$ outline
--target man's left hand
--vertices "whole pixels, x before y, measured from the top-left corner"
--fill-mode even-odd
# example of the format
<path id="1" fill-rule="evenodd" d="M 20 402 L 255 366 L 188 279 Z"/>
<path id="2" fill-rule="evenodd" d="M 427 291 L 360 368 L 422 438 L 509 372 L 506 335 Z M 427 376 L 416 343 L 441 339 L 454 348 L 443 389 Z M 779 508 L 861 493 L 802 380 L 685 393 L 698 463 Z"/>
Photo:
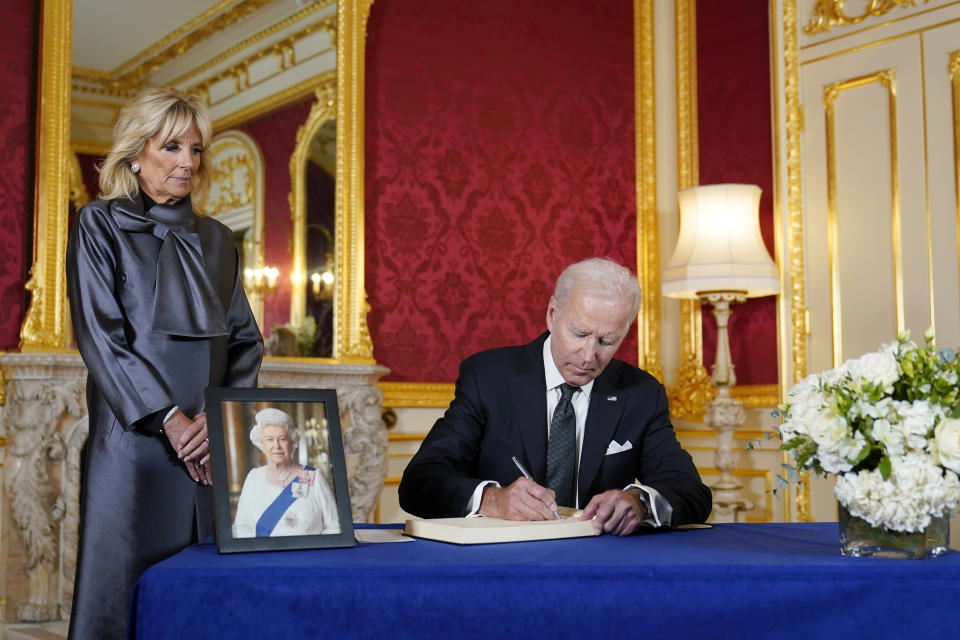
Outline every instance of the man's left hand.
<path id="1" fill-rule="evenodd" d="M 585 520 L 595 517 L 598 525 L 606 533 L 613 533 L 619 535 L 630 535 L 640 526 L 646 515 L 646 509 L 636 490 L 623 491 L 614 489 L 596 495 L 590 500 L 579 520 Z"/>

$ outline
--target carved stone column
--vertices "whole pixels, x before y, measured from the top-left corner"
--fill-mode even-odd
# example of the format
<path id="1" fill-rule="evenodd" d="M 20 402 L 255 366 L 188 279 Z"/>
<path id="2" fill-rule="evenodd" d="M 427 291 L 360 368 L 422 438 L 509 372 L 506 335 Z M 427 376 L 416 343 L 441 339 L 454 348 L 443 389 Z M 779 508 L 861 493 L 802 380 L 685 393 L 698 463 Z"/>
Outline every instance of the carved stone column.
<path id="1" fill-rule="evenodd" d="M 6 402 L 0 415 L 0 436 L 6 443 L 1 471 L 3 491 L 0 513 L 0 534 L 3 538 L 0 578 L 4 593 L 3 619 L 36 622 L 54 620 L 69 614 L 76 560 L 79 496 L 79 472 L 80 456 L 87 432 L 84 386 L 86 371 L 77 355 L 69 354 L 37 354 L 3 354 L 0 359 L 6 384 Z"/>

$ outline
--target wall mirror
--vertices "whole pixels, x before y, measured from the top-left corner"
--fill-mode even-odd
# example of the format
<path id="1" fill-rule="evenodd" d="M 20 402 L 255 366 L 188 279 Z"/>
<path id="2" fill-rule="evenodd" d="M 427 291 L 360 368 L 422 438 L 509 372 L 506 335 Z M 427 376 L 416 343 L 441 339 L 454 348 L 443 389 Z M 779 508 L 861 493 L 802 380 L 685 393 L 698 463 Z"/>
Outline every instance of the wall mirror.
<path id="1" fill-rule="evenodd" d="M 328 177 L 314 188 L 312 177 L 291 178 L 288 207 L 265 207 L 262 234 L 269 237 L 271 216 L 284 216 L 293 230 L 290 241 L 290 325 L 299 323 L 309 314 L 330 327 L 324 343 L 301 351 L 299 355 L 321 355 L 343 361 L 372 362 L 372 347 L 365 322 L 366 306 L 363 288 L 362 101 L 364 36 L 369 0 L 339 6 L 332 0 L 177 0 L 163 3 L 131 3 L 120 0 L 48 0 L 43 4 L 41 34 L 43 52 L 41 72 L 34 265 L 27 287 L 32 297 L 20 335 L 23 351 L 64 349 L 70 345 L 65 298 L 64 260 L 70 206 L 95 195 L 95 182 L 83 193 L 86 169 L 77 157 L 102 155 L 109 147 L 112 124 L 121 105 L 145 85 L 170 84 L 206 97 L 217 134 L 313 97 L 315 107 L 299 130 L 291 168 L 297 156 L 303 171 L 326 167 Z M 238 230 L 238 240 L 245 248 L 245 268 L 264 267 L 256 225 Z"/>

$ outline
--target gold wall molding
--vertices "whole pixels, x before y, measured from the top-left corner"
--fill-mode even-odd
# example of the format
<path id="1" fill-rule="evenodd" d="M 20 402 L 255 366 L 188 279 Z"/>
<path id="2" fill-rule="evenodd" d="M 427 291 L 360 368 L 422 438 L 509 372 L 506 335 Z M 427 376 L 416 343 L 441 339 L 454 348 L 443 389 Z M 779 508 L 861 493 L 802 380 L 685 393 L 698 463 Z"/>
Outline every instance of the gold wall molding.
<path id="1" fill-rule="evenodd" d="M 635 189 L 637 216 L 637 269 L 642 291 L 641 309 L 637 322 L 639 352 L 637 361 L 641 367 L 662 381 L 663 371 L 659 353 L 660 291 L 660 270 L 656 191 L 656 147 L 654 44 L 654 0 L 634 0 L 635 139 L 636 166 Z"/>
<path id="2" fill-rule="evenodd" d="M 332 4 L 333 0 L 327 0 L 323 2 L 317 2 L 308 5 L 299 11 L 225 50 L 197 67 L 172 80 L 171 84 L 178 85 L 212 68 L 223 61 L 264 39 L 298 22 L 309 15 Z M 276 53 L 281 53 L 284 58 L 291 56 L 293 51 L 283 51 L 292 46 L 297 41 L 319 30 L 327 31 L 333 40 L 336 33 L 336 15 L 331 15 L 275 44 L 269 46 L 260 51 L 268 51 L 272 50 Z"/>
<path id="3" fill-rule="evenodd" d="M 415 407 L 426 408 L 447 408 L 454 397 L 455 385 L 451 383 L 393 382 L 379 382 L 378 385 L 384 397 L 383 406 L 393 408 Z M 742 385 L 731 388 L 731 393 L 734 397 L 744 403 L 746 408 L 774 408 L 779 402 L 779 385 Z M 703 430 L 704 436 L 713 437 L 712 432 Z M 760 435 L 750 437 L 762 438 L 763 432 L 755 432 Z M 671 405 L 671 417 L 677 417 L 672 407 Z M 747 437 L 740 434 L 747 432 L 737 431 L 738 437 Z"/>
<path id="4" fill-rule="evenodd" d="M 796 0 L 783 0 L 782 26 L 783 32 L 783 82 L 785 106 L 786 180 L 787 254 L 790 284 L 790 345 L 781 342 L 780 354 L 789 353 L 792 360 L 792 376 L 787 378 L 785 368 L 780 369 L 782 373 L 781 386 L 785 391 L 807 376 L 807 313 L 805 283 L 805 263 L 802 167 L 802 152 L 803 112 L 800 100 L 798 27 Z M 796 490 L 796 520 L 804 522 L 813 520 L 810 509 L 810 472 L 800 472 L 802 486 Z M 790 491 L 784 493 L 785 515 L 790 518 Z M 783 452 L 784 463 L 789 462 L 789 452 Z M 786 324 L 786 318 L 780 317 L 781 324 Z"/>
<path id="5" fill-rule="evenodd" d="M 98 142 L 93 142 L 72 140 L 70 143 L 70 150 L 74 153 L 104 157 L 109 153 L 110 147 Z"/>
<path id="6" fill-rule="evenodd" d="M 34 262 L 25 288 L 30 292 L 31 299 L 20 334 L 20 345 L 23 350 L 57 349 L 64 347 L 65 291 L 65 255 L 67 235 L 69 180 L 68 166 L 70 121 L 70 73 L 72 0 L 47 0 L 43 3 L 40 45 L 42 51 L 37 116 L 39 135 L 37 149 L 37 182 L 34 215 Z"/>
<path id="7" fill-rule="evenodd" d="M 295 150 L 290 158 L 289 166 L 292 189 L 288 197 L 292 218 L 292 241 L 291 246 L 292 260 L 290 321 L 292 325 L 299 325 L 304 318 L 306 310 L 307 265 L 306 260 L 306 194 L 307 188 L 305 171 L 312 141 L 317 130 L 326 122 L 335 118 L 336 110 L 336 86 L 335 77 L 315 90 L 315 101 L 305 123 L 297 130 Z M 335 240 L 335 252 L 342 243 Z"/>
<path id="8" fill-rule="evenodd" d="M 100 84 L 106 89 L 112 91 L 120 91 L 139 90 L 145 85 L 148 75 L 156 69 L 168 63 L 228 27 L 274 1 L 275 0 L 243 0 L 230 9 L 224 10 L 231 3 L 224 0 L 124 63 L 111 72 L 101 72 L 78 68 L 75 77 L 79 80 Z"/>
<path id="9" fill-rule="evenodd" d="M 83 180 L 82 172 L 76 152 L 71 150 L 68 160 L 69 186 L 69 201 L 75 210 L 78 210 L 90 201 L 90 197 Z"/>
<path id="10" fill-rule="evenodd" d="M 950 53 L 948 66 L 951 86 L 952 115 L 954 154 L 954 180 L 955 218 L 960 221 L 960 49 Z M 956 243 L 958 250 L 958 260 L 960 260 L 960 225 L 957 225 Z M 960 272 L 960 264 L 958 264 L 958 272 Z"/>
<path id="11" fill-rule="evenodd" d="M 279 92 L 273 94 L 231 114 L 213 122 L 213 127 L 216 132 L 233 127 L 289 105 L 293 104 L 315 93 L 316 89 L 329 83 L 336 83 L 337 69 L 333 69 L 324 72 Z"/>
<path id="12" fill-rule="evenodd" d="M 678 189 L 699 185 L 696 39 L 696 0 L 675 0 L 676 81 L 677 155 Z M 702 322 L 699 301 L 681 300 L 680 304 L 680 322 L 681 352 L 676 386 L 668 392 L 672 416 L 701 422 L 705 412 L 705 403 L 715 398 L 716 390 L 702 362 Z"/>
<path id="13" fill-rule="evenodd" d="M 759 385 L 748 385 L 734 386 L 731 390 L 731 395 L 736 399 L 742 402 L 746 408 L 774 408 L 778 406 L 780 402 L 779 385 L 775 384 L 761 384 Z"/>
<path id="14" fill-rule="evenodd" d="M 917 0 L 865 0 L 866 5 L 861 14 L 850 16 L 844 11 L 847 0 L 818 0 L 812 11 L 812 15 L 804 28 L 804 32 L 810 35 L 828 31 L 836 26 L 848 26 L 857 24 L 869 18 L 884 15 L 895 8 L 908 8 L 917 6 Z M 930 0 L 923 0 L 925 5 Z"/>
<path id="15" fill-rule="evenodd" d="M 338 3 L 337 73 L 337 189 L 335 221 L 335 256 L 337 285 L 334 292 L 334 357 L 343 360 L 373 362 L 373 347 L 366 320 L 369 309 L 364 286 L 365 247 L 364 242 L 364 91 L 366 26 L 373 0 Z"/>
<path id="16" fill-rule="evenodd" d="M 298 59 L 295 54 L 295 47 L 298 42 L 321 30 L 331 32 L 337 17 L 331 16 L 304 28 L 282 40 L 257 51 L 223 70 L 188 88 L 189 92 L 204 96 L 208 104 L 211 108 L 221 103 L 261 84 L 294 67 L 305 64 L 331 50 L 327 49 Z M 272 74 L 261 77 L 257 81 L 251 82 L 248 71 L 256 62 L 267 58 L 274 58 L 276 63 L 276 71 Z M 217 102 L 213 102 L 210 96 L 211 87 L 225 80 L 233 79 L 234 93 L 219 98 Z M 173 84 L 178 84 L 182 80 L 178 78 Z"/>
<path id="17" fill-rule="evenodd" d="M 390 382 L 379 382 L 378 386 L 384 397 L 383 406 L 395 408 L 409 407 L 432 408 L 447 408 L 454 396 L 455 385 L 447 383 Z"/>
<path id="18" fill-rule="evenodd" d="M 902 250 L 897 126 L 896 83 L 894 69 L 886 69 L 876 73 L 831 83 L 823 87 L 823 104 L 826 116 L 828 224 L 828 243 L 832 329 L 832 361 L 835 368 L 843 363 L 841 297 L 839 267 L 839 244 L 837 187 L 836 134 L 836 100 L 841 92 L 877 82 L 887 89 L 889 122 L 891 181 L 891 231 L 894 268 L 897 334 L 905 329 L 904 307 Z"/>

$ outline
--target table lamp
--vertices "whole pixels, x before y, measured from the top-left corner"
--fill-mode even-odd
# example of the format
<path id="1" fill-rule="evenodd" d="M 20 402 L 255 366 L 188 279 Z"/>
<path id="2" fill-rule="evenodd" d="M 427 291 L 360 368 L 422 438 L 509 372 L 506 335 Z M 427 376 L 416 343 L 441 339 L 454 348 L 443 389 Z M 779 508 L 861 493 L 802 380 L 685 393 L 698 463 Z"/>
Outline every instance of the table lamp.
<path id="1" fill-rule="evenodd" d="M 741 493 L 742 486 L 732 474 L 737 456 L 733 446 L 734 430 L 745 421 L 743 404 L 731 397 L 730 389 L 736 382 L 727 329 L 732 303 L 743 302 L 746 298 L 778 294 L 779 286 L 776 266 L 765 248 L 759 228 L 759 203 L 761 190 L 757 185 L 734 184 L 718 184 L 693 187 L 679 191 L 680 228 L 676 248 L 663 274 L 662 289 L 664 295 L 674 298 L 699 299 L 701 303 L 712 305 L 717 325 L 717 348 L 711 378 L 718 391 L 715 399 L 707 403 L 704 421 L 716 434 L 717 444 L 715 463 L 720 477 L 713 486 L 714 522 L 735 522 L 740 514 L 753 508 Z"/>

